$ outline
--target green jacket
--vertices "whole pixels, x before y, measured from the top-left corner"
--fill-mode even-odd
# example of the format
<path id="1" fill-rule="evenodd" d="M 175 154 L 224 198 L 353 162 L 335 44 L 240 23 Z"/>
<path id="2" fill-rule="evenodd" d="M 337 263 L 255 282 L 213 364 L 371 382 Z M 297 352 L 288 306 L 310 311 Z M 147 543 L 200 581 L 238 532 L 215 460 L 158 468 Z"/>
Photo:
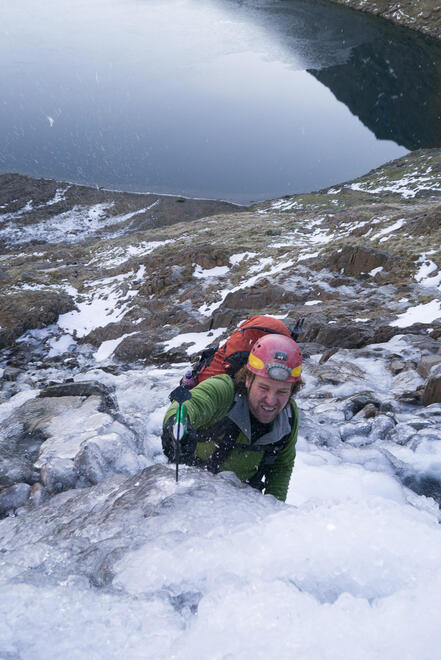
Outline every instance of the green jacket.
<path id="1" fill-rule="evenodd" d="M 265 493 L 270 494 L 285 502 L 295 458 L 295 446 L 297 438 L 299 415 L 295 402 L 291 399 L 289 404 L 274 420 L 271 431 L 258 438 L 252 446 L 250 440 L 251 425 L 247 399 L 245 395 L 236 394 L 232 379 L 226 375 L 218 375 L 207 379 L 191 390 L 192 398 L 183 404 L 186 408 L 191 425 L 201 433 L 224 418 L 228 418 L 229 423 L 233 422 L 240 430 L 235 443 L 236 447 L 229 454 L 220 467 L 220 471 L 233 471 L 243 482 L 247 482 L 257 474 L 263 460 L 264 464 L 263 472 Z M 197 443 L 194 456 L 201 462 L 209 460 L 222 441 L 222 434 L 214 438 Z M 278 451 L 272 463 L 268 465 L 268 449 L 276 446 L 283 438 L 282 449 Z M 176 414 L 177 404 L 173 403 L 167 411 L 164 420 L 164 425 L 171 416 Z M 265 448 L 267 449 L 267 456 L 264 462 Z"/>

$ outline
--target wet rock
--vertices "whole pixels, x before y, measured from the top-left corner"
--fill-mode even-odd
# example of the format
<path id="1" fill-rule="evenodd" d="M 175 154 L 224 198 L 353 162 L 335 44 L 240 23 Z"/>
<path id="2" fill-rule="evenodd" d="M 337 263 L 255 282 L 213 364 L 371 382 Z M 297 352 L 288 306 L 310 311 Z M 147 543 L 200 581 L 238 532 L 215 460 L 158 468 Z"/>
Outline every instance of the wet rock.
<path id="1" fill-rule="evenodd" d="M 41 482 L 45 488 L 47 492 L 51 494 L 72 488 L 74 488 L 78 477 L 73 461 L 69 459 L 55 458 L 43 464 L 40 475 Z"/>
<path id="2" fill-rule="evenodd" d="M 368 403 L 360 412 L 364 417 L 368 419 L 374 417 L 378 416 L 378 410 L 376 406 L 372 403 Z"/>
<path id="3" fill-rule="evenodd" d="M 27 503 L 31 488 L 30 484 L 24 483 L 17 483 L 7 488 L 0 491 L 0 515 L 4 515 L 11 511 L 14 511 Z"/>

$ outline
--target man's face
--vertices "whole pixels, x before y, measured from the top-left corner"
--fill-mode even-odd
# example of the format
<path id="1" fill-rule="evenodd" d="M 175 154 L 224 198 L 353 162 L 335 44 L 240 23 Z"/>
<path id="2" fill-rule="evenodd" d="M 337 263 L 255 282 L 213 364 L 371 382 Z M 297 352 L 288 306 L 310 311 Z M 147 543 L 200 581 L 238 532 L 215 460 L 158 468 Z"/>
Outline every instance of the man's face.
<path id="1" fill-rule="evenodd" d="M 246 380 L 246 386 L 248 389 L 248 403 L 250 411 L 255 418 L 260 422 L 266 424 L 271 423 L 287 404 L 291 394 L 291 383 L 285 383 L 256 375 L 250 387 L 252 377 L 247 375 Z"/>

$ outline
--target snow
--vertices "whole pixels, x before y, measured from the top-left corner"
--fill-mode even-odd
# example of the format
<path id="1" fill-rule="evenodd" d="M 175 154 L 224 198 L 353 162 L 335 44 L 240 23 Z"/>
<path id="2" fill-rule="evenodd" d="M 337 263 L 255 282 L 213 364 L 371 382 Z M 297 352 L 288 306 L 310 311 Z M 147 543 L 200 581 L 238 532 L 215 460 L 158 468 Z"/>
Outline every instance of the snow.
<path id="1" fill-rule="evenodd" d="M 200 265 L 196 265 L 195 270 L 192 276 L 198 279 L 214 278 L 223 277 L 227 274 L 230 269 L 228 266 L 220 266 L 214 267 L 210 269 L 203 269 Z"/>
<path id="2" fill-rule="evenodd" d="M 59 316 L 58 323 L 59 327 L 75 337 L 84 337 L 98 327 L 102 327 L 122 319 L 129 309 L 131 299 L 137 295 L 137 291 L 130 289 L 126 292 L 120 288 L 128 278 L 134 282 L 143 278 L 145 267 L 141 266 L 137 273 L 131 272 L 113 277 L 106 278 L 85 284 L 91 291 L 87 300 L 76 303 L 77 309 Z"/>
<path id="3" fill-rule="evenodd" d="M 436 299 L 435 299 L 427 303 L 421 304 L 408 308 L 404 313 L 400 314 L 396 320 L 390 323 L 391 326 L 404 328 L 412 325 L 415 323 L 430 323 L 441 317 L 441 301 Z"/>
<path id="4" fill-rule="evenodd" d="M 374 235 L 369 237 L 371 241 L 376 240 L 380 240 L 380 242 L 384 241 L 389 237 L 388 235 L 396 231 L 402 227 L 405 223 L 405 219 L 401 219 L 389 226 L 381 230 Z"/>
<path id="5" fill-rule="evenodd" d="M 97 362 L 101 362 L 109 358 L 120 343 L 126 338 L 137 333 L 127 333 L 116 339 L 103 341 L 98 350 L 94 353 L 94 357 Z"/>
<path id="6" fill-rule="evenodd" d="M 257 253 L 251 252 L 242 252 L 244 253 L 239 253 L 235 254 L 230 257 L 230 262 L 232 266 L 237 265 L 243 261 L 245 259 L 249 259 L 254 257 L 257 256 Z"/>
<path id="7" fill-rule="evenodd" d="M 308 301 L 303 304 L 306 306 L 313 306 L 318 304 L 322 304 L 323 301 L 319 300 L 311 300 L 313 301 Z"/>
<path id="8" fill-rule="evenodd" d="M 165 351 L 169 351 L 174 348 L 180 347 L 185 344 L 192 344 L 186 349 L 187 355 L 191 355 L 199 353 L 222 335 L 226 330 L 226 328 L 220 328 L 205 332 L 201 332 L 183 333 L 164 343 Z"/>

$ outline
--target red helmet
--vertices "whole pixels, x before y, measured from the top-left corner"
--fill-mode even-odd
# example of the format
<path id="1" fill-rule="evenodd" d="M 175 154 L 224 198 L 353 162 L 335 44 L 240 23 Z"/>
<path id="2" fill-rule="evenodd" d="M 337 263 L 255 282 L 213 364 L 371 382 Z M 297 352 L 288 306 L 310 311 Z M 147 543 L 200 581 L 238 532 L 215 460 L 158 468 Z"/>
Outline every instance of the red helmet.
<path id="1" fill-rule="evenodd" d="M 277 334 L 268 334 L 260 338 L 253 346 L 248 359 L 247 368 L 251 373 L 278 381 L 293 382 L 299 381 L 301 377 L 302 363 L 302 358 L 300 349 L 297 343 L 292 339 L 286 336 Z"/>

